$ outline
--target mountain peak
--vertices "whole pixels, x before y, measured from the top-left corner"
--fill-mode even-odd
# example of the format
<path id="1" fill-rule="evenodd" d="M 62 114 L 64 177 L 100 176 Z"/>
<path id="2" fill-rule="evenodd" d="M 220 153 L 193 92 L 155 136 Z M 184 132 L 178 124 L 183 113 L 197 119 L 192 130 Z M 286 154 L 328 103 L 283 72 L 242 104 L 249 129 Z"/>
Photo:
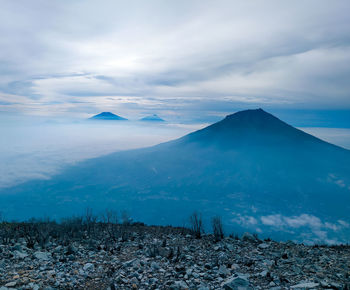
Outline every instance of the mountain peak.
<path id="1" fill-rule="evenodd" d="M 119 116 L 110 112 L 103 112 L 101 113 L 96 115 L 90 118 L 90 119 L 95 120 L 126 120 L 128 119 Z"/>
<path id="2" fill-rule="evenodd" d="M 329 144 L 317 138 L 287 124 L 276 117 L 260 108 L 241 111 L 228 115 L 222 120 L 203 129 L 188 135 L 187 136 L 186 140 L 193 142 L 204 144 L 215 144 L 224 147 L 230 148 L 238 146 L 280 146 L 284 144 L 290 144 L 319 143 Z"/>
<path id="3" fill-rule="evenodd" d="M 152 114 L 154 115 L 151 115 L 144 117 L 139 120 L 144 121 L 152 121 L 159 122 L 163 122 L 165 121 L 156 114 Z"/>
<path id="4" fill-rule="evenodd" d="M 238 118 L 268 118 L 272 116 L 274 116 L 260 108 L 256 109 L 251 109 L 235 112 L 237 113 L 230 114 L 225 117 L 225 119 Z"/>
<path id="5" fill-rule="evenodd" d="M 276 117 L 260 108 L 258 109 L 253 109 L 241 111 L 226 116 L 222 121 L 213 125 L 227 126 L 232 127 L 237 129 L 239 128 L 246 129 L 250 128 L 261 129 L 272 129 L 277 127 L 281 129 L 286 127 L 291 128 L 290 126 Z"/>

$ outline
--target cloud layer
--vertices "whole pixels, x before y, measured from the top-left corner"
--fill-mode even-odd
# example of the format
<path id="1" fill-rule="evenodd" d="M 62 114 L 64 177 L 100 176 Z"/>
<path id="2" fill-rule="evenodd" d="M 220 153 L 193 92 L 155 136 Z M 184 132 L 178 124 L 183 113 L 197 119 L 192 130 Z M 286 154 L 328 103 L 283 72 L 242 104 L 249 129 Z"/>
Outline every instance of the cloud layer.
<path id="1" fill-rule="evenodd" d="M 350 108 L 350 23 L 348 19 L 349 1 L 309 1 L 305 2 L 267 1 L 136 1 L 129 3 L 122 1 L 48 1 L 1 0 L 0 23 L 0 111 L 40 114 L 89 114 L 104 110 L 121 111 L 128 115 L 157 111 L 175 115 L 196 111 L 212 114 L 231 111 L 234 106 L 260 106 L 298 108 Z"/>
<path id="2" fill-rule="evenodd" d="M 268 229 L 285 233 L 291 233 L 295 239 L 310 244 L 319 243 L 336 244 L 345 242 L 334 237 L 344 230 L 348 230 L 350 226 L 349 223 L 343 220 L 338 220 L 334 222 L 322 221 L 320 218 L 310 214 L 303 213 L 303 214 L 291 216 L 285 216 L 280 214 L 262 215 L 264 216 L 255 217 L 247 215 L 238 215 L 232 219 L 232 222 L 240 225 L 246 228 L 252 229 L 259 233 L 263 233 Z M 303 231 L 298 231 L 303 228 Z"/>

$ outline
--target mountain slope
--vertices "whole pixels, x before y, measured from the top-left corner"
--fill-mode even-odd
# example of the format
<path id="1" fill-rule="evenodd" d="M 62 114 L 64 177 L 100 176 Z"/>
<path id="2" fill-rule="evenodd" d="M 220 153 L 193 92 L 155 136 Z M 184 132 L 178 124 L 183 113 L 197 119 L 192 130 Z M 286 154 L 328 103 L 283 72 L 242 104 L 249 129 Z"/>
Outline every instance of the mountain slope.
<path id="1" fill-rule="evenodd" d="M 117 153 L 83 162 L 67 169 L 50 180 L 29 182 L 6 190 L 0 193 L 0 202 L 4 205 L 9 216 L 30 217 L 35 211 L 38 215 L 53 214 L 57 217 L 81 211 L 88 205 L 100 210 L 110 207 L 128 210 L 134 217 L 147 223 L 168 224 L 182 224 L 188 215 L 194 210 L 201 211 L 207 219 L 216 214 L 222 215 L 227 231 L 252 230 L 283 239 L 290 238 L 305 241 L 319 241 L 328 242 L 349 240 L 350 184 L 350 152 L 344 149 L 320 140 L 281 121 L 260 109 L 240 112 L 227 116 L 224 120 L 176 140 L 148 148 Z"/>

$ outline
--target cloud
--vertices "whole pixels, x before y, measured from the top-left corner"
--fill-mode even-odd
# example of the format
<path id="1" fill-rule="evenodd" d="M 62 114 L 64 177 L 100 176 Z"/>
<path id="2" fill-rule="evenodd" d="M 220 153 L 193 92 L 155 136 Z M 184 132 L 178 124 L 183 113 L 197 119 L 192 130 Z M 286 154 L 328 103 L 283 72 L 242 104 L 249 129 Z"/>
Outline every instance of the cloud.
<path id="1" fill-rule="evenodd" d="M 349 223 L 346 222 L 342 220 L 338 220 L 338 223 L 345 228 L 349 228 L 350 227 Z"/>
<path id="2" fill-rule="evenodd" d="M 284 216 L 280 214 L 274 214 L 272 215 L 260 216 L 260 220 L 261 224 L 265 226 L 270 227 L 274 230 L 277 230 L 283 232 L 293 232 L 295 237 L 298 229 L 304 229 L 301 233 L 301 240 L 305 243 L 309 244 L 320 243 L 335 244 L 340 243 L 339 239 L 341 231 L 345 230 L 350 227 L 348 222 L 339 219 L 336 223 L 332 223 L 327 221 L 323 221 L 318 217 L 308 214 L 302 214 L 294 216 Z M 339 237 L 336 239 L 329 238 L 329 234 L 330 235 Z M 309 232 L 304 230 L 309 227 Z"/>
<path id="3" fill-rule="evenodd" d="M 0 26 L 0 95 L 9 102 L 12 97 L 22 96 L 26 99 L 19 104 L 0 106 L 0 110 L 10 110 L 48 114 L 81 112 L 83 108 L 90 111 L 109 106 L 106 97 L 125 98 L 134 97 L 134 103 L 123 104 L 130 110 L 139 111 L 141 106 L 148 110 L 155 109 L 143 101 L 152 98 L 161 106 L 169 102 L 173 111 L 184 109 L 183 114 L 197 109 L 192 104 L 206 103 L 201 109 L 209 114 L 230 111 L 233 106 L 274 106 L 332 108 L 350 108 L 349 92 L 350 30 L 347 12 L 350 7 L 349 1 L 338 1 L 331 4 L 314 0 L 306 3 L 271 1 L 221 1 L 214 3 L 207 1 L 136 1 L 130 2 L 105 0 L 98 3 L 94 1 L 6 1 L 2 2 L 0 16 L 4 25 Z M 225 104 L 212 111 L 211 105 L 218 103 Z M 84 105 L 77 98 L 86 98 Z"/>
<path id="4" fill-rule="evenodd" d="M 298 216 L 285 216 L 278 214 L 273 215 L 260 216 L 261 223 L 268 226 L 272 226 L 278 228 L 285 228 L 283 227 L 292 228 L 309 227 L 313 229 L 327 228 L 336 231 L 340 229 L 340 226 L 327 222 L 323 223 L 320 218 L 309 214 L 302 214 Z"/>
<path id="5" fill-rule="evenodd" d="M 282 216 L 280 215 L 270 215 L 266 216 L 262 216 L 261 218 L 261 222 L 265 225 L 277 227 L 281 227 L 285 225 L 285 223 L 282 219 Z"/>
<path id="6" fill-rule="evenodd" d="M 288 217 L 284 217 L 284 220 L 287 225 L 294 228 L 298 228 L 304 226 L 308 226 L 312 228 L 317 228 L 321 227 L 322 224 L 320 219 L 314 216 L 306 214 L 303 214 L 299 216 Z"/>
<path id="7" fill-rule="evenodd" d="M 241 225 L 242 226 L 246 227 L 250 227 L 258 224 L 258 220 L 255 217 L 251 216 L 244 216 L 238 215 L 236 218 L 232 219 L 233 222 Z"/>

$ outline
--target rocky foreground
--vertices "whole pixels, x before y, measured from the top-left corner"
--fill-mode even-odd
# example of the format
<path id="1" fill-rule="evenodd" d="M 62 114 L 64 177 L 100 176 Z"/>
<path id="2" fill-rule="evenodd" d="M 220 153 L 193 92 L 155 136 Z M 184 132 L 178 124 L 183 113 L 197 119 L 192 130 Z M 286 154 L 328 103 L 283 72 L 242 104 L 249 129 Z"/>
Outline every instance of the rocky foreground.
<path id="1" fill-rule="evenodd" d="M 284 243 L 267 240 L 262 241 L 249 234 L 245 234 L 240 238 L 227 237 L 215 243 L 213 235 L 205 235 L 200 239 L 196 239 L 186 231 L 163 229 L 158 227 L 142 227 L 142 230 L 131 231 L 128 237 L 121 237 L 107 244 L 103 239 L 84 238 L 63 242 L 52 237 L 42 247 L 37 244 L 28 249 L 28 238 L 19 238 L 15 240 L 8 240 L 0 245 L 0 290 L 15 289 L 202 289 L 350 289 L 350 246 L 307 246 L 288 242 Z"/>

